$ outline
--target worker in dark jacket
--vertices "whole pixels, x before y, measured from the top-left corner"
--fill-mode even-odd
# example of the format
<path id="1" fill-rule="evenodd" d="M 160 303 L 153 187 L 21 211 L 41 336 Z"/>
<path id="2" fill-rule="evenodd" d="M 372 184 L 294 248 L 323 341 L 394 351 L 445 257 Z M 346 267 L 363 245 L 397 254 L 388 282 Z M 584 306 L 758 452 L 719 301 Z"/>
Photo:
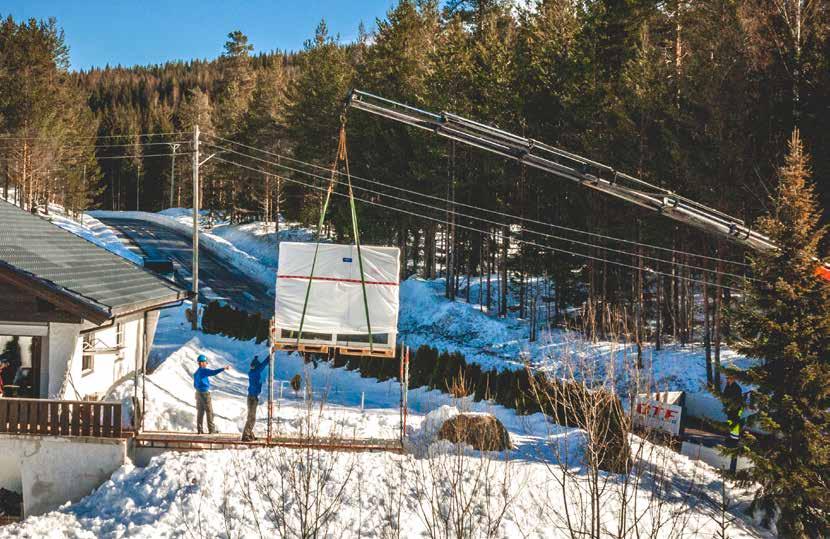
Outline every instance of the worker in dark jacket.
<path id="1" fill-rule="evenodd" d="M 727 382 L 722 393 L 722 399 L 724 407 L 724 411 L 727 417 L 727 423 L 730 430 L 729 434 L 731 439 L 736 440 L 740 437 L 740 433 L 741 425 L 740 421 L 743 410 L 744 401 L 743 396 L 742 389 L 736 381 L 734 375 L 730 374 L 727 377 Z"/>
<path id="2" fill-rule="evenodd" d="M 253 428 L 256 421 L 256 415 L 259 397 L 262 389 L 262 373 L 269 361 L 264 360 L 260 361 L 258 356 L 255 355 L 250 365 L 250 369 L 248 375 L 249 380 L 248 385 L 247 408 L 247 419 L 242 436 L 242 441 L 252 441 L 256 439 L 253 433 Z"/>
<path id="3" fill-rule="evenodd" d="M 203 435 L 203 419 L 206 414 L 208 431 L 211 435 L 216 432 L 214 421 L 213 414 L 210 390 L 210 377 L 217 375 L 229 369 L 229 366 L 216 369 L 208 369 L 206 356 L 200 354 L 197 359 L 198 367 L 194 374 L 194 387 L 196 391 L 197 425 L 197 432 Z"/>

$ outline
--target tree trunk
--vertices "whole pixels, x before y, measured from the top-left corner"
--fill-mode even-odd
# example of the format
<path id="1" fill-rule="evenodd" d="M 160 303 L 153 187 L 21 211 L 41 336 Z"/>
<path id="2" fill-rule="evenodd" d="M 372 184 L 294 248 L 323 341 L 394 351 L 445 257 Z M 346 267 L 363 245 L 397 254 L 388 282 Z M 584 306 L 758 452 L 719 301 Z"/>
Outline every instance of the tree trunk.
<path id="1" fill-rule="evenodd" d="M 663 275 L 658 273 L 656 277 L 656 305 L 655 314 L 656 318 L 655 345 L 655 349 L 659 352 L 662 348 L 662 328 L 663 308 L 662 289 Z M 658 268 L 660 267 L 658 263 Z"/>
<path id="2" fill-rule="evenodd" d="M 720 358 L 721 346 L 722 301 L 722 276 L 721 272 L 722 268 L 722 263 L 718 261 L 717 265 L 718 273 L 716 274 L 715 291 L 714 322 L 714 379 L 716 391 L 720 392 L 721 386 L 720 382 L 721 368 Z"/>
<path id="3" fill-rule="evenodd" d="M 400 280 L 405 280 L 407 273 L 407 246 L 408 232 L 406 220 L 402 220 L 400 224 L 399 231 L 400 266 Z"/>
<path id="4" fill-rule="evenodd" d="M 495 240 L 492 232 L 488 235 L 487 252 L 487 279 L 486 304 L 488 313 L 491 313 L 492 299 L 492 275 L 495 264 Z"/>
<path id="5" fill-rule="evenodd" d="M 435 226 L 431 221 L 424 226 L 424 275 L 426 279 L 435 279 Z"/>
<path id="6" fill-rule="evenodd" d="M 499 315 L 503 317 L 507 316 L 508 288 L 508 272 L 507 263 L 509 247 L 509 231 L 508 227 L 504 227 L 502 235 L 502 245 L 500 291 L 501 298 Z"/>
<path id="7" fill-rule="evenodd" d="M 706 367 L 707 383 L 710 387 L 713 381 L 712 364 L 711 331 L 710 316 L 711 318 L 709 294 L 709 281 L 708 272 L 703 272 L 703 296 L 704 318 L 704 337 L 705 359 Z"/>
<path id="8" fill-rule="evenodd" d="M 643 369 L 643 351 L 644 321 L 644 263 L 642 253 L 642 246 L 638 246 L 637 267 L 638 267 L 637 278 L 637 300 L 636 323 L 637 357 L 637 369 Z M 642 243 L 642 229 L 640 220 L 638 218 L 637 223 L 637 233 L 638 243 Z"/>

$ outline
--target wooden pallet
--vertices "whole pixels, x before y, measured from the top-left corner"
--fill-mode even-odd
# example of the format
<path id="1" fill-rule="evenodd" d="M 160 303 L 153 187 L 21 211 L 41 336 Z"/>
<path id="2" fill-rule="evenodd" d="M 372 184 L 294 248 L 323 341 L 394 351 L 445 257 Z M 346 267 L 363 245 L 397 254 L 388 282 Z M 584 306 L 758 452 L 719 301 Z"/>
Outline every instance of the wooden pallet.
<path id="1" fill-rule="evenodd" d="M 300 343 L 299 345 L 295 342 L 292 343 L 276 342 L 273 345 L 274 350 L 279 351 L 321 354 L 327 354 L 331 351 L 344 355 L 353 356 L 365 356 L 387 358 L 392 358 L 396 357 L 396 350 L 393 348 L 383 348 L 375 347 L 370 351 L 369 346 L 363 347 L 313 344 Z"/>
<path id="2" fill-rule="evenodd" d="M 324 339 L 317 338 L 301 339 L 299 343 L 295 337 L 282 337 L 281 330 L 272 319 L 269 324 L 269 332 L 273 350 L 280 351 L 321 354 L 337 353 L 350 356 L 364 356 L 386 358 L 394 358 L 397 354 L 397 332 L 391 332 L 389 342 L 382 344 L 373 344 L 371 351 L 368 341 L 367 343 L 349 341 L 348 335 L 339 335 L 333 332 Z"/>
<path id="3" fill-rule="evenodd" d="M 393 347 L 392 349 L 374 347 L 371 351 L 367 346 L 366 348 L 360 347 L 337 347 L 337 351 L 342 355 L 357 356 L 366 356 L 390 358 L 394 358 L 396 355 L 396 351 Z"/>
<path id="4" fill-rule="evenodd" d="M 327 354 L 331 348 L 329 345 L 302 343 L 299 344 L 295 343 L 275 342 L 272 347 L 276 350 L 292 352 Z"/>

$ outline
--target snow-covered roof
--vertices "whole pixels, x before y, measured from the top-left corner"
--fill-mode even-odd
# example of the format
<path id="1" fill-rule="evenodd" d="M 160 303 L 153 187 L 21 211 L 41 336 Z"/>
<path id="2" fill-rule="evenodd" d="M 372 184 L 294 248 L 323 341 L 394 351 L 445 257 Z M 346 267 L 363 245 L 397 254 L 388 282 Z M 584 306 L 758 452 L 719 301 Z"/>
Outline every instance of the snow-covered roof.
<path id="1" fill-rule="evenodd" d="M 8 202 L 0 200 L 0 278 L 31 289 L 32 293 L 72 311 L 93 322 L 100 323 L 114 316 L 150 309 L 185 298 L 188 293 L 176 285 L 94 244 Z"/>

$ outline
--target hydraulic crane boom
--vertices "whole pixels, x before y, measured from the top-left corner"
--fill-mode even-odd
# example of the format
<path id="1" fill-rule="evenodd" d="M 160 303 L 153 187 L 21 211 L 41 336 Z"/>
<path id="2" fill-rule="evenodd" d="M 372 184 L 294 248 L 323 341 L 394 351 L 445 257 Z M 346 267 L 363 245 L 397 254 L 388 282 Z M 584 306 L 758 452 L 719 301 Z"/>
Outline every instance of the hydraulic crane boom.
<path id="1" fill-rule="evenodd" d="M 567 151 L 447 112 L 436 114 L 355 89 L 348 96 L 347 106 L 362 110 L 409 125 L 433 132 L 444 137 L 497 154 L 626 201 L 698 228 L 730 239 L 755 250 L 773 251 L 778 248 L 768 237 L 750 228 L 743 221 L 670 191 L 614 169 L 614 168 Z M 830 267 L 821 264 L 818 273 L 830 281 Z"/>

